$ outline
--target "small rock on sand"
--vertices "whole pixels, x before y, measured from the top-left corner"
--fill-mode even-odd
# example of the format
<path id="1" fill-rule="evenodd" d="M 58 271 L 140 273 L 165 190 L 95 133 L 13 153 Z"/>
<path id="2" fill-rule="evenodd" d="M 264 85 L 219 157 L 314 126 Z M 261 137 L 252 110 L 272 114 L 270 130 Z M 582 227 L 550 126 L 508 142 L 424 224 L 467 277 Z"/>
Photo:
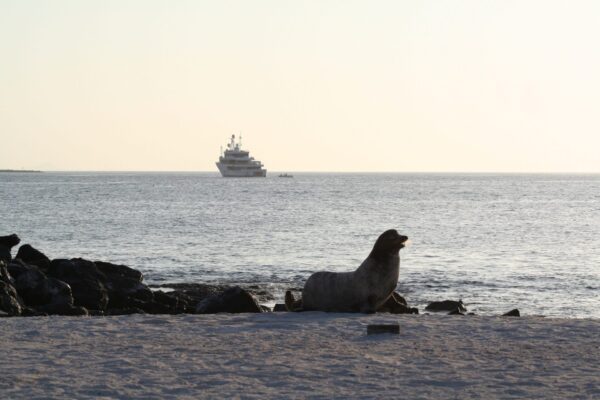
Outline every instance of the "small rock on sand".
<path id="1" fill-rule="evenodd" d="M 424 310 L 437 312 L 438 311 L 446 311 L 450 312 L 456 310 L 462 313 L 466 312 L 467 310 L 462 301 L 462 300 L 457 301 L 447 300 L 442 301 L 435 301 L 430 303 Z"/>
<path id="2" fill-rule="evenodd" d="M 385 333 L 398 334 L 400 333 L 400 328 L 399 324 L 369 324 L 367 327 L 367 333 L 368 335 Z"/>
<path id="3" fill-rule="evenodd" d="M 519 317 L 520 317 L 520 311 L 518 309 L 514 309 L 510 311 L 502 315 L 502 316 Z"/>

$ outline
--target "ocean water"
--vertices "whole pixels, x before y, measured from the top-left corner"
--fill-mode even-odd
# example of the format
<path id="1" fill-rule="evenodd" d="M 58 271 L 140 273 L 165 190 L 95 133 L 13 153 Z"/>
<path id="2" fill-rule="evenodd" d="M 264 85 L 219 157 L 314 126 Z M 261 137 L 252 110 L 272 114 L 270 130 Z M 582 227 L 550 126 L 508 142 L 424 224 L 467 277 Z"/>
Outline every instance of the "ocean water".
<path id="1" fill-rule="evenodd" d="M 202 282 L 267 284 L 279 300 L 287 287 L 301 287 L 311 273 L 320 270 L 348 271 L 356 268 L 366 256 L 380 233 L 392 227 L 411 238 L 412 245 L 402 250 L 399 290 L 411 304 L 423 308 L 430 300 L 463 299 L 470 311 L 490 316 L 518 307 L 524 315 L 600 318 L 600 175 L 399 174 L 370 174 L 296 173 L 293 179 L 281 179 L 275 173 L 264 179 L 224 179 L 214 173 L 0 173 L 0 235 L 14 233 L 52 258 L 79 257 L 122 263 L 143 271 L 147 283 Z"/>

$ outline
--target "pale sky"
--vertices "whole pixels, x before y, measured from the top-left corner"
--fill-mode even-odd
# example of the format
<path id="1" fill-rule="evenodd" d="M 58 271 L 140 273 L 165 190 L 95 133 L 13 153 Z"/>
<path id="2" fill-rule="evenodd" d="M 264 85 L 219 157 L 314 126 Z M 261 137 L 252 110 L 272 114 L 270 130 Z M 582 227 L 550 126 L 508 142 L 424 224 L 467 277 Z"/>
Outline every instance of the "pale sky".
<path id="1" fill-rule="evenodd" d="M 0 0 L 0 168 L 30 168 L 47 170 L 216 171 L 215 162 L 230 134 L 242 132 L 245 147 L 271 171 L 600 172 L 600 1 L 427 1 L 271 0 L 156 1 L 142 0 L 55 1 Z"/>

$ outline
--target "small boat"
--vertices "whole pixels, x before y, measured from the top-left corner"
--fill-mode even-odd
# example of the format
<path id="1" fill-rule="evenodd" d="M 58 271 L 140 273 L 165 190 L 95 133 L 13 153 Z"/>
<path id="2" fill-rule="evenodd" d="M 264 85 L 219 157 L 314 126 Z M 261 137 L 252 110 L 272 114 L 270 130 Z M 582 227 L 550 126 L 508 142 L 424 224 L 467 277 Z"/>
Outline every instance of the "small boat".
<path id="1" fill-rule="evenodd" d="M 285 173 L 281 174 L 280 173 L 279 178 L 293 178 L 293 175 Z"/>

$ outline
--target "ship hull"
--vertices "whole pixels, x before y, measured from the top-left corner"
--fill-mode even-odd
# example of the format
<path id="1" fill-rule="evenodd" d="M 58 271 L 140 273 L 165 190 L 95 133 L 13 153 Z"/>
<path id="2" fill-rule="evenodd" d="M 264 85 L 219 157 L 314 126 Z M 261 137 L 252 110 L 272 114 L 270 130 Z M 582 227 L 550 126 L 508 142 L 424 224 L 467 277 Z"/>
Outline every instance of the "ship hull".
<path id="1" fill-rule="evenodd" d="M 217 166 L 223 178 L 224 177 L 266 177 L 267 169 L 248 168 L 238 167 L 234 167 L 220 163 L 216 163 Z"/>

